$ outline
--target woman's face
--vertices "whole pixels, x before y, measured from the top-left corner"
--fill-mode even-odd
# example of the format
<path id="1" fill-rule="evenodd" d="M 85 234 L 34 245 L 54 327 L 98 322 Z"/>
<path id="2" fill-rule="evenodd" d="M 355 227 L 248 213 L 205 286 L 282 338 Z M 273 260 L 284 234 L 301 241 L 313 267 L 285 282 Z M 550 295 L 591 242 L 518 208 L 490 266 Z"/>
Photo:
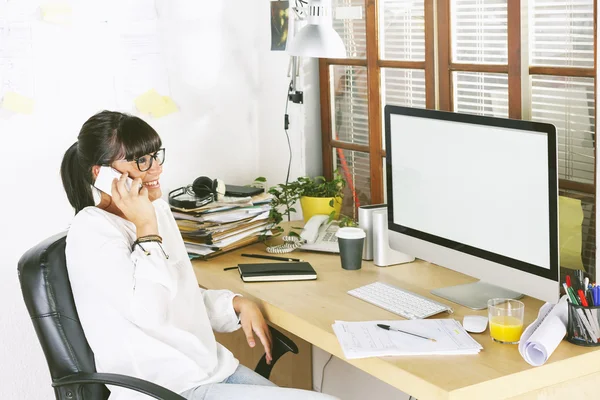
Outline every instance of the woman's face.
<path id="1" fill-rule="evenodd" d="M 159 179 L 162 172 L 162 166 L 156 159 L 152 159 L 152 166 L 146 171 L 142 172 L 135 161 L 117 160 L 111 166 L 122 173 L 127 172 L 129 177 L 133 179 L 137 178 L 141 178 L 143 185 L 147 188 L 150 202 L 159 199 L 162 195 Z M 144 155 L 144 158 L 148 160 L 152 158 L 156 153 Z"/>

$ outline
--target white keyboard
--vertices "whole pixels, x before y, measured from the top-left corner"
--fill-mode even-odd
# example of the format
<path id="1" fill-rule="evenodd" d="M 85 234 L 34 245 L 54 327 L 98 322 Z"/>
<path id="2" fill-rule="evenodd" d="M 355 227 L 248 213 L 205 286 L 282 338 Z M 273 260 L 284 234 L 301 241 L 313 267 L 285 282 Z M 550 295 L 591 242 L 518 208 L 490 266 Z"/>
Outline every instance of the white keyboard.
<path id="1" fill-rule="evenodd" d="M 379 282 L 375 282 L 346 292 L 355 297 L 365 301 L 408 319 L 422 319 L 443 312 L 453 313 L 453 311 L 450 307 L 416 294 L 394 286 Z"/>

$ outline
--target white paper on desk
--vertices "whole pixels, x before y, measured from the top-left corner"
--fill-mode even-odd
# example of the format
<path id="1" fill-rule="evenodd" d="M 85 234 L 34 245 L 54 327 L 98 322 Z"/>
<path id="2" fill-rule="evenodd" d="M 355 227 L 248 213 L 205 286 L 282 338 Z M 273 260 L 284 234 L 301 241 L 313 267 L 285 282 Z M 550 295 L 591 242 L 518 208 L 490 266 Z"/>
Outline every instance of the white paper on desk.
<path id="1" fill-rule="evenodd" d="M 340 343 L 346 359 L 353 359 L 380 356 L 453 355 L 466 354 L 476 354 L 482 349 L 481 345 L 472 338 L 455 319 L 431 319 L 430 320 L 384 321 L 375 321 L 353 322 L 336 321 L 333 328 Z M 398 332 L 390 331 L 379 328 L 376 324 L 384 324 L 399 329 L 431 338 L 436 339 L 436 343 L 431 341 Z"/>
<path id="2" fill-rule="evenodd" d="M 564 295 L 556 305 L 548 303 L 544 304 L 540 309 L 537 319 L 525 329 L 520 339 L 519 348 L 519 352 L 528 363 L 533 366 L 539 366 L 545 363 L 563 339 L 566 333 L 568 314 L 567 298 Z"/>

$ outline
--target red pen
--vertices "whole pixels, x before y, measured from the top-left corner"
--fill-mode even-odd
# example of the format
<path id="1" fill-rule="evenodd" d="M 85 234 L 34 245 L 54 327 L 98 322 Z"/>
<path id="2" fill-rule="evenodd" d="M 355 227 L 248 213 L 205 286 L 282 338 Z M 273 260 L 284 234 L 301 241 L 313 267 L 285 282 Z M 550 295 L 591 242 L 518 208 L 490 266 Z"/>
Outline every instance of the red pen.
<path id="1" fill-rule="evenodd" d="M 567 287 L 571 287 L 571 279 L 570 275 L 566 275 L 566 279 L 565 277 Z"/>
<path id="2" fill-rule="evenodd" d="M 578 292 L 577 292 L 581 302 L 581 305 L 585 307 L 588 307 L 588 303 L 585 297 L 584 293 L 582 289 L 579 289 Z"/>

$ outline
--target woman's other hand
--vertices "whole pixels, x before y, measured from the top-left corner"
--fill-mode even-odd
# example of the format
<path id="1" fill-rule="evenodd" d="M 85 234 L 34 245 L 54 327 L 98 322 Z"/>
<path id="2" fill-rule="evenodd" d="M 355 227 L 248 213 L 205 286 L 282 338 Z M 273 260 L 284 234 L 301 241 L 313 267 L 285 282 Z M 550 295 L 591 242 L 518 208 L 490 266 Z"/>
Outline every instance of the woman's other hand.
<path id="1" fill-rule="evenodd" d="M 129 173 L 123 173 L 119 179 L 113 181 L 112 188 L 112 198 L 114 202 L 128 220 L 135 224 L 138 237 L 158 234 L 158 226 L 154 207 L 148 197 L 148 189 L 142 185 L 142 180 L 138 178 L 133 179 L 130 190 L 127 189 L 126 182 Z"/>
<path id="2" fill-rule="evenodd" d="M 270 364 L 272 360 L 272 337 L 268 326 L 258 306 L 253 302 L 237 295 L 233 300 L 233 306 L 235 311 L 239 316 L 242 328 L 245 334 L 249 346 L 253 348 L 255 345 L 255 341 L 254 334 L 256 334 L 263 345 L 266 355 L 267 364 Z"/>

